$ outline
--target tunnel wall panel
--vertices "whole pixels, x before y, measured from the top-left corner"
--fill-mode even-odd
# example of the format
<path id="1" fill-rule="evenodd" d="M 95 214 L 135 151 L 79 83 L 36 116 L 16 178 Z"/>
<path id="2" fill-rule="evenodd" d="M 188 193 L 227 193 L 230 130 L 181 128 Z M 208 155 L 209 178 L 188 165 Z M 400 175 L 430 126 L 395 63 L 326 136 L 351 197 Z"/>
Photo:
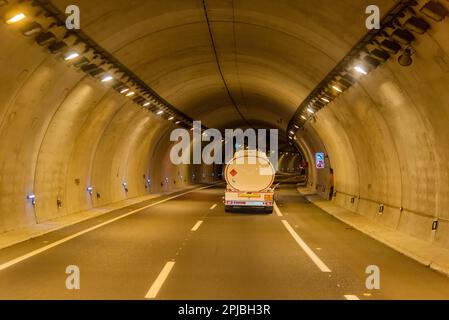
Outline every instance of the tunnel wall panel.
<path id="1" fill-rule="evenodd" d="M 375 221 L 421 239 L 447 247 L 449 235 L 447 231 L 449 198 L 449 150 L 446 145 L 449 140 L 449 90 L 449 61 L 447 39 L 449 35 L 449 23 L 446 19 L 443 23 L 436 24 L 429 33 L 419 37 L 414 47 L 416 51 L 412 65 L 406 68 L 402 67 L 393 59 L 371 72 L 333 102 L 316 114 L 316 122 L 310 122 L 313 129 L 318 133 L 329 153 L 335 173 L 335 183 L 338 194 L 335 200 L 339 205 L 366 216 Z M 432 222 L 439 219 L 439 228 L 432 232 Z M 378 213 L 380 203 L 386 205 L 383 214 Z M 357 200 L 353 203 L 349 200 L 353 197 Z"/>

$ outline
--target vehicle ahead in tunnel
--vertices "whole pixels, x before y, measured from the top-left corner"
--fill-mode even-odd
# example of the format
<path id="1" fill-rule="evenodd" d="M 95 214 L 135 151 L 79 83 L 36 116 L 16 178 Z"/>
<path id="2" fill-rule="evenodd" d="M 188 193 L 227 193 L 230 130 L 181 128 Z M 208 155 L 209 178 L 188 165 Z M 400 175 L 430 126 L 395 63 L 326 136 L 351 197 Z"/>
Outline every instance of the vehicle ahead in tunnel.
<path id="1" fill-rule="evenodd" d="M 272 214 L 274 202 L 274 190 L 272 186 L 275 176 L 275 169 L 265 153 L 255 150 L 243 150 L 235 153 L 234 157 L 227 164 L 224 171 L 224 175 L 227 183 L 224 199 L 225 211 L 228 212 L 236 210 L 249 210 L 253 211 L 258 210 Z"/>

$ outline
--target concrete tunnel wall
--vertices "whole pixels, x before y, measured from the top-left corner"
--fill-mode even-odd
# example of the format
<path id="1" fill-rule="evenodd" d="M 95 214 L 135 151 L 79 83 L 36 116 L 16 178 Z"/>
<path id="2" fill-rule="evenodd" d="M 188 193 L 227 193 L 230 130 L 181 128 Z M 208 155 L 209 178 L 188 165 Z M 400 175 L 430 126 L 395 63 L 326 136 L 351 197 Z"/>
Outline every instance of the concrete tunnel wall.
<path id="1" fill-rule="evenodd" d="M 368 217 L 379 223 L 443 247 L 449 247 L 449 149 L 449 102 L 449 20 L 445 18 L 444 22 L 432 24 L 432 29 L 425 35 L 418 37 L 414 46 L 416 50 L 411 67 L 402 67 L 393 59 L 371 72 L 327 107 L 316 114 L 315 121 L 311 121 L 306 128 L 306 133 L 314 132 L 318 134 L 328 153 L 335 176 L 335 187 L 338 192 L 334 201 L 344 207 Z M 306 142 L 311 154 L 321 147 L 316 142 L 309 138 Z M 386 205 L 383 214 L 379 213 L 379 204 Z M 438 221 L 438 230 L 432 230 L 433 221 Z"/>
<path id="2" fill-rule="evenodd" d="M 155 192 L 175 190 L 197 182 L 210 182 L 212 178 L 212 168 L 202 168 L 198 166 L 173 166 L 169 159 L 170 147 L 169 134 L 173 126 L 167 121 L 152 114 L 98 81 L 70 67 L 34 44 L 30 39 L 19 37 L 2 23 L 0 27 L 0 49 L 2 53 L 0 60 L 0 151 L 0 233 L 126 199 L 140 196 Z M 36 194 L 36 206 L 32 205 L 26 198 L 31 193 Z M 95 190 L 91 197 L 86 190 L 91 185 Z M 127 182 L 129 191 L 125 192 L 122 182 Z M 151 178 L 151 187 L 147 185 L 147 178 Z M 57 199 L 62 201 L 62 206 L 58 208 Z"/>

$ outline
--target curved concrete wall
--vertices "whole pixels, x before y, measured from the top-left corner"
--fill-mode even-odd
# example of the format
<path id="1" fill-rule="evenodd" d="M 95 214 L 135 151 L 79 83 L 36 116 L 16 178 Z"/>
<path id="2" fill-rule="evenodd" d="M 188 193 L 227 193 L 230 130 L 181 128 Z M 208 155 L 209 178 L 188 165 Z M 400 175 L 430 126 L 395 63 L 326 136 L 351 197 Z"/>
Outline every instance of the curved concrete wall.
<path id="1" fill-rule="evenodd" d="M 106 204 L 155 192 L 168 191 L 184 187 L 194 182 L 209 182 L 213 179 L 212 168 L 198 168 L 187 166 L 173 166 L 169 159 L 170 146 L 169 135 L 173 124 L 150 113 L 97 80 L 87 76 L 66 64 L 61 59 L 50 55 L 30 39 L 16 34 L 2 22 L 0 26 L 1 50 L 0 67 L 2 74 L 0 81 L 0 206 L 0 232 L 16 229 Z M 25 197 L 33 192 L 36 196 L 36 206 L 32 205 Z M 92 186 L 94 190 L 92 197 L 87 191 L 87 186 Z M 197 172 L 198 179 L 192 180 L 192 172 Z M 127 182 L 128 192 L 124 191 L 123 182 Z"/>
<path id="2" fill-rule="evenodd" d="M 338 193 L 335 201 L 343 206 L 400 231 L 445 247 L 449 247 L 449 152 L 448 144 L 449 138 L 449 42 L 449 20 L 445 18 L 444 22 L 432 24 L 432 29 L 425 35 L 418 37 L 414 47 L 417 52 L 413 57 L 414 63 L 409 68 L 402 67 L 393 59 L 361 79 L 358 84 L 351 88 L 331 104 L 316 114 L 316 120 L 308 125 L 307 130 L 318 133 L 327 150 L 335 175 L 335 186 Z M 316 149 L 317 142 L 308 138 L 309 149 Z M 432 225 L 435 220 L 439 221 L 438 229 L 433 231 Z M 386 205 L 383 214 L 379 213 L 379 204 Z"/>

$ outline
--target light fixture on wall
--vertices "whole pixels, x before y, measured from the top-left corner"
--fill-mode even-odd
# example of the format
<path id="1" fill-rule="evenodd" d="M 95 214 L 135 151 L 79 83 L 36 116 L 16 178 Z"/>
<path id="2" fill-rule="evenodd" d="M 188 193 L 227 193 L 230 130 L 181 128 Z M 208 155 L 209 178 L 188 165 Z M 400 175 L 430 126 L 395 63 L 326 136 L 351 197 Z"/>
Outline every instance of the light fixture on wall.
<path id="1" fill-rule="evenodd" d="M 101 78 L 101 82 L 109 82 L 113 80 L 114 78 L 110 75 L 106 75 Z"/>
<path id="2" fill-rule="evenodd" d="M 29 194 L 28 196 L 27 194 L 27 198 L 29 201 L 30 199 L 33 206 L 36 204 L 36 198 L 35 194 Z"/>
<path id="3" fill-rule="evenodd" d="M 14 13 L 16 14 L 8 15 L 9 17 L 5 19 L 6 24 L 10 24 L 8 25 L 14 24 L 25 19 L 26 17 L 25 13 L 19 12 Z"/>
<path id="4" fill-rule="evenodd" d="M 89 186 L 90 187 L 86 187 L 88 188 L 86 189 L 90 196 L 92 196 L 93 192 L 93 187 Z"/>

